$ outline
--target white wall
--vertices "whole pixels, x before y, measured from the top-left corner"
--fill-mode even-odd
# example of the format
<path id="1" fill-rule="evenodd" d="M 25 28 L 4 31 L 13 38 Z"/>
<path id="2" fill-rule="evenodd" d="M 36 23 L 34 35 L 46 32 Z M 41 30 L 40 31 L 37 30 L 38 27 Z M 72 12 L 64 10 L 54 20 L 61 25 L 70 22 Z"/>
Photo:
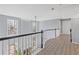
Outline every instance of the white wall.
<path id="1" fill-rule="evenodd" d="M 79 18 L 73 18 L 71 21 L 72 34 L 72 41 L 76 43 L 79 43 Z"/>
<path id="2" fill-rule="evenodd" d="M 59 26 L 59 20 L 55 19 L 56 20 L 48 20 L 39 22 L 42 23 L 40 25 L 42 30 L 49 29 L 59 28 L 60 24 Z"/>
<path id="3" fill-rule="evenodd" d="M 23 34 L 32 33 L 33 31 L 33 29 L 32 22 L 30 21 L 21 20 L 21 27 L 20 25 L 21 29 L 21 34 Z"/>
<path id="4" fill-rule="evenodd" d="M 0 15 L 0 37 L 6 36 L 7 34 L 7 29 L 6 31 L 7 28 L 7 24 L 6 26 L 7 22 L 6 24 L 7 21 L 5 16 Z"/>
<path id="5" fill-rule="evenodd" d="M 54 20 L 41 21 L 39 27 L 40 32 L 42 30 L 51 29 L 60 28 L 60 21 L 56 19 Z M 44 45 L 45 43 L 48 39 L 56 38 L 55 37 L 55 31 L 48 31 L 44 32 L 43 36 L 44 34 Z M 59 35 L 60 31 L 59 29 L 56 34 L 57 34 L 57 37 Z"/>

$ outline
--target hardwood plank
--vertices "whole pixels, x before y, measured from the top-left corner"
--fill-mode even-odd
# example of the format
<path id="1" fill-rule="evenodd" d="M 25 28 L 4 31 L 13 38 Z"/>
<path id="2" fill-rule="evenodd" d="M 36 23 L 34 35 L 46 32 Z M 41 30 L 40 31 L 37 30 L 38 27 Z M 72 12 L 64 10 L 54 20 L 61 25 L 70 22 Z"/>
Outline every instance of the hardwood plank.
<path id="1" fill-rule="evenodd" d="M 75 44 L 70 42 L 70 36 L 66 34 L 61 34 L 61 35 L 54 39 L 52 39 L 48 40 L 45 44 L 45 48 L 38 53 L 38 55 L 78 55 L 79 53 L 79 44 Z"/>

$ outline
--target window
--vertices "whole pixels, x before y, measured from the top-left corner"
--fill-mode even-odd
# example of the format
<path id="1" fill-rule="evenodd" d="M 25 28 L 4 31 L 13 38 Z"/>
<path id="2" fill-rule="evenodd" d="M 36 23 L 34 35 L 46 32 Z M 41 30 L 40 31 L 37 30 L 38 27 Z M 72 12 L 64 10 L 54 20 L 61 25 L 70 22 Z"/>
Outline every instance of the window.
<path id="1" fill-rule="evenodd" d="M 18 26 L 16 25 L 18 25 L 17 20 L 13 20 L 9 19 L 8 21 L 7 19 L 8 31 L 8 35 L 13 35 L 17 34 L 18 30 Z"/>

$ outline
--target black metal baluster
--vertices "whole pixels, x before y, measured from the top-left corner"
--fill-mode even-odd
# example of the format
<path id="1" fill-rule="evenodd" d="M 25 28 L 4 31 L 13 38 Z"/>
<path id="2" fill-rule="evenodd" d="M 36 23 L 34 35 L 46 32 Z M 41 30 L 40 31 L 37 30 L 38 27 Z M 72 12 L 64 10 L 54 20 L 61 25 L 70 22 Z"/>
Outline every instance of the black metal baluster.
<path id="1" fill-rule="evenodd" d="M 55 30 L 55 39 L 56 37 L 56 28 Z"/>
<path id="2" fill-rule="evenodd" d="M 43 48 L 43 30 L 41 30 L 41 48 Z"/>
<path id="3" fill-rule="evenodd" d="M 72 42 L 72 29 L 70 29 L 70 42 Z"/>

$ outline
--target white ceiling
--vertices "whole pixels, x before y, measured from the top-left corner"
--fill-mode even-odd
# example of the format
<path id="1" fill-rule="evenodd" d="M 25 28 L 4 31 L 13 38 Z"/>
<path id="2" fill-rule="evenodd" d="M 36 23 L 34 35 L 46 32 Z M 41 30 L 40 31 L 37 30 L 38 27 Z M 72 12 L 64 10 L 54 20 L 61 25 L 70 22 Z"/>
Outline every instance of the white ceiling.
<path id="1" fill-rule="evenodd" d="M 79 15 L 79 5 L 75 5 L 71 4 L 67 5 L 69 4 L 64 5 L 58 4 L 17 4 L 11 5 L 13 4 L 9 4 L 5 5 L 7 4 L 3 5 L 5 4 L 1 5 L 0 3 L 0 14 L 4 14 L 5 15 L 19 17 L 26 20 L 34 20 L 34 16 L 37 16 L 37 20 L 39 21 L 44 20 L 54 19 L 59 18 L 69 18 L 76 17 L 74 16 Z M 54 8 L 54 10 L 51 10 L 51 8 Z M 77 16 L 78 18 L 79 16 Z"/>

